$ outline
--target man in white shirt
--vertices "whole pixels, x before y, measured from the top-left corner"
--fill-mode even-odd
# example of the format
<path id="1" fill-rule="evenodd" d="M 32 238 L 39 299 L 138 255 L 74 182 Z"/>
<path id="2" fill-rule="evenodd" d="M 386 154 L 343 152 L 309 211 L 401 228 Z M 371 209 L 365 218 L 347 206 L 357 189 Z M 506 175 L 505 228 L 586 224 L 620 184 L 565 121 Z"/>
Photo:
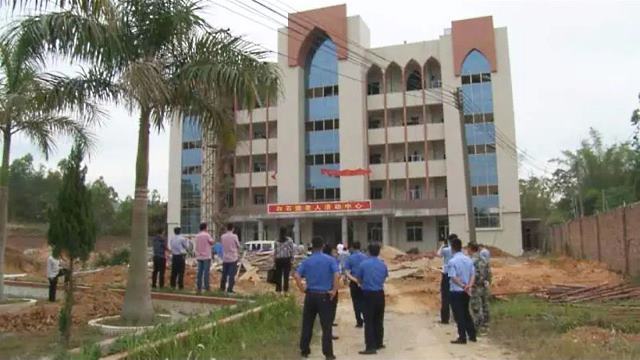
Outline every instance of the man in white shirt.
<path id="1" fill-rule="evenodd" d="M 56 302 L 56 295 L 58 278 L 61 276 L 65 276 L 65 283 L 66 281 L 66 274 L 67 270 L 61 267 L 59 258 L 58 259 L 51 253 L 47 260 L 47 276 L 49 283 L 49 302 Z"/>

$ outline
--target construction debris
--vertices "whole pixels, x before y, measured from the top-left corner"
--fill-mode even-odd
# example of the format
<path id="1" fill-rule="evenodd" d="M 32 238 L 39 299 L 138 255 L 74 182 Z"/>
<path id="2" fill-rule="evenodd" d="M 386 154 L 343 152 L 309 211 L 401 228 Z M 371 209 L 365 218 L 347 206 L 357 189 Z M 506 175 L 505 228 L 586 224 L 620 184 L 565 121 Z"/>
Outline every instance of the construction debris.
<path id="1" fill-rule="evenodd" d="M 553 302 L 566 303 L 577 303 L 589 301 L 604 301 L 628 299 L 635 298 L 640 299 L 640 286 L 622 283 L 611 284 L 609 283 L 602 283 L 604 284 L 593 286 L 567 285 L 555 285 L 546 289 L 546 291 L 538 295 Z"/>

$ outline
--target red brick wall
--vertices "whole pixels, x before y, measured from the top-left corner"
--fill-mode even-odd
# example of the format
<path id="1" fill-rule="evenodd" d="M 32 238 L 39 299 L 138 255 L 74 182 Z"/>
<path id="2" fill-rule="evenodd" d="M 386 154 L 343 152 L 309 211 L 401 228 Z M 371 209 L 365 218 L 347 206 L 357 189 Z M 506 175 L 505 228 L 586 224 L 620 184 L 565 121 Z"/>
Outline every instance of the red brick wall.
<path id="1" fill-rule="evenodd" d="M 570 256 L 577 258 L 582 258 L 581 234 L 580 225 L 580 220 L 573 220 L 568 224 L 569 230 L 569 237 L 568 237 Z"/>
<path id="2" fill-rule="evenodd" d="M 634 204 L 626 209 L 626 234 L 629 245 L 628 249 L 629 253 L 629 274 L 640 275 L 640 204 Z"/>
<path id="3" fill-rule="evenodd" d="M 612 269 L 619 271 L 625 271 L 625 256 L 623 240 L 623 231 L 622 227 L 623 209 L 619 208 L 603 214 L 599 215 L 600 221 L 601 241 L 602 261 L 607 263 Z"/>
<path id="4" fill-rule="evenodd" d="M 599 260 L 598 253 L 598 238 L 597 219 L 594 215 L 589 217 L 584 217 L 582 220 L 582 231 L 583 239 L 582 237 L 584 252 L 584 258 L 592 260 Z"/>
<path id="5" fill-rule="evenodd" d="M 600 261 L 607 263 L 612 270 L 635 275 L 640 275 L 640 202 L 627 207 L 615 209 L 605 213 L 572 221 L 552 227 L 549 232 L 552 251 L 556 254 L 563 254 L 578 258 L 583 258 L 598 260 L 598 237 Z"/>

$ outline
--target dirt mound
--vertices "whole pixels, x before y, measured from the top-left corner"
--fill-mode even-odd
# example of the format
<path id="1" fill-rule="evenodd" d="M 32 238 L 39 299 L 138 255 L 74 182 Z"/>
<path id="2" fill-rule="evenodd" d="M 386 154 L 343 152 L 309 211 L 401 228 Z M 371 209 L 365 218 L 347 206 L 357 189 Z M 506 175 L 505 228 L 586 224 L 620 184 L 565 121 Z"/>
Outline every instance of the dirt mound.
<path id="1" fill-rule="evenodd" d="M 536 259 L 520 261 L 515 259 L 493 259 L 491 263 L 493 274 L 492 293 L 500 295 L 513 293 L 537 291 L 553 284 L 565 284 L 596 285 L 604 283 L 610 283 L 614 284 L 622 281 L 621 276 L 608 270 L 604 264 L 592 261 L 582 260 L 577 260 L 570 258 L 563 257 L 555 259 Z"/>
<path id="2" fill-rule="evenodd" d="M 380 258 L 381 258 L 386 261 L 389 262 L 393 260 L 397 257 L 407 255 L 405 252 L 394 247 L 392 246 L 386 245 L 381 248 L 380 254 Z"/>
<path id="3" fill-rule="evenodd" d="M 27 273 L 36 275 L 43 271 L 44 267 L 44 263 L 37 260 L 30 256 L 26 256 L 23 252 L 18 249 L 8 245 L 5 249 L 5 266 L 4 270 L 6 274 L 19 273 Z"/>
<path id="4" fill-rule="evenodd" d="M 43 332 L 53 329 L 57 327 L 60 308 L 63 302 L 59 299 L 57 303 L 41 302 L 35 306 L 26 309 L 18 313 L 4 314 L 0 314 L 0 332 L 16 332 L 20 333 L 33 332 Z M 98 317 L 117 314 L 120 310 L 122 302 L 122 295 L 103 289 L 93 289 L 90 291 L 78 291 L 75 295 L 75 304 L 73 308 L 73 323 L 76 325 L 86 324 L 88 320 Z"/>

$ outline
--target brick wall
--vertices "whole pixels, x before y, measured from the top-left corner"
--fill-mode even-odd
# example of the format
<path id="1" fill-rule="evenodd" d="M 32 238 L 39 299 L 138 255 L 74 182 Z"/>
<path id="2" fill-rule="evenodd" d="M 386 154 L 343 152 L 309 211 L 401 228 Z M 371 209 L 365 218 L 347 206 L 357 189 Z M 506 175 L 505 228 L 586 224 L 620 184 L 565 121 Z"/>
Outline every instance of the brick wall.
<path id="1" fill-rule="evenodd" d="M 603 261 L 613 270 L 632 275 L 640 275 L 640 202 L 632 205 L 615 209 L 605 213 L 573 220 L 569 222 L 551 227 L 549 233 L 550 248 L 554 253 L 567 255 L 577 258 L 583 258 Z"/>

